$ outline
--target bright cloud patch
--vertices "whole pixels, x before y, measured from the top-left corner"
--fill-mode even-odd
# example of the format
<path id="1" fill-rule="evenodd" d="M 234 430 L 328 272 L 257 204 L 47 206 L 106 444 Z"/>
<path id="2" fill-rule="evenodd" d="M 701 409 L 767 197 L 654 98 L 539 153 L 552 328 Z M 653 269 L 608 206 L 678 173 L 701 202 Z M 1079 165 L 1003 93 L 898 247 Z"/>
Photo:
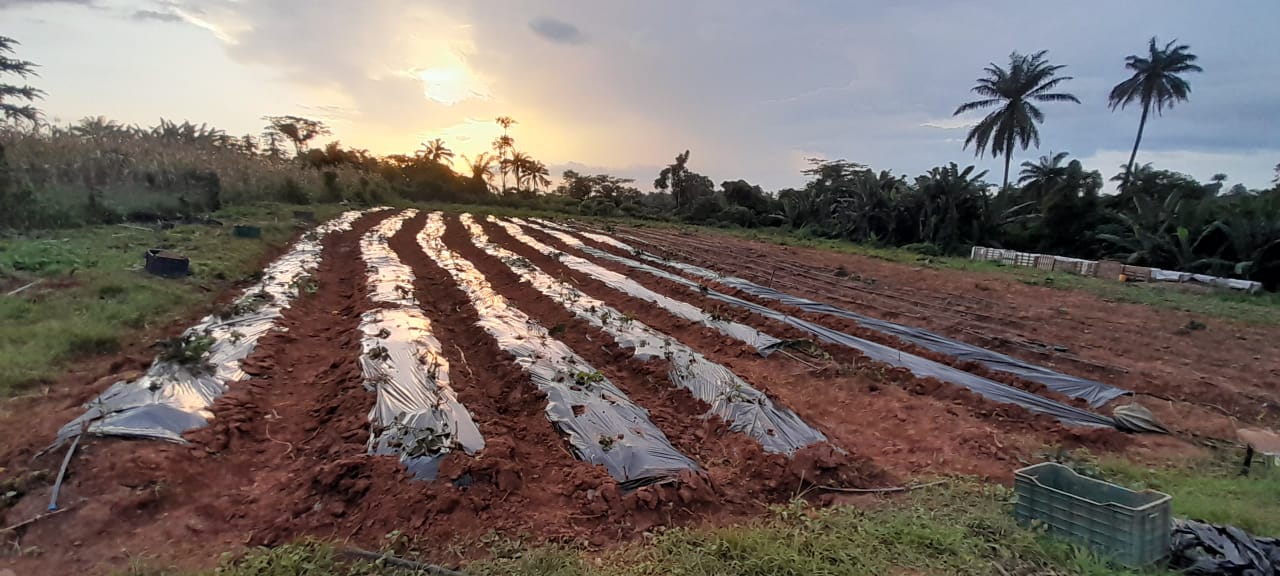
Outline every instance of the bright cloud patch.
<path id="1" fill-rule="evenodd" d="M 482 84 L 464 69 L 460 67 L 434 68 L 412 71 L 411 74 L 422 82 L 426 98 L 450 106 L 466 100 L 475 99 L 487 99 L 488 95 Z"/>

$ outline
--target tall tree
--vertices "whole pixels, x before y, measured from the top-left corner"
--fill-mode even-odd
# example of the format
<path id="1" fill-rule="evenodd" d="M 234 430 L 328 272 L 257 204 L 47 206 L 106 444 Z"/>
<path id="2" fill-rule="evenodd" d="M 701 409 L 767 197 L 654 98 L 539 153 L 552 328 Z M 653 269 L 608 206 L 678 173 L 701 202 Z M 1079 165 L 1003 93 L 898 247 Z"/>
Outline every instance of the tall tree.
<path id="1" fill-rule="evenodd" d="M 0 115 L 6 120 L 26 120 L 34 125 L 39 121 L 40 113 L 31 103 L 43 97 L 44 92 L 29 85 L 8 84 L 2 81 L 5 76 L 15 76 L 24 81 L 37 75 L 34 70 L 38 66 L 31 62 L 11 58 L 6 55 L 14 53 L 13 47 L 19 45 L 18 41 L 0 35 Z"/>
<path id="2" fill-rule="evenodd" d="M 1080 102 L 1073 94 L 1052 92 L 1058 85 L 1073 77 L 1056 75 L 1065 65 L 1050 65 L 1045 57 L 1048 52 L 1043 50 L 1030 55 L 1011 53 L 1008 70 L 992 62 L 985 70 L 987 76 L 979 79 L 971 91 L 984 99 L 966 103 L 957 108 L 953 116 L 976 110 L 997 107 L 969 131 L 964 147 L 975 144 L 977 156 L 981 157 L 989 146 L 993 157 L 1005 156 L 1003 187 L 1008 187 L 1010 161 L 1016 144 L 1025 150 L 1033 143 L 1038 148 L 1040 140 L 1037 123 L 1043 122 L 1044 116 L 1034 102 Z"/>
<path id="3" fill-rule="evenodd" d="M 473 181 L 483 182 L 487 189 L 490 185 L 489 181 L 493 178 L 495 160 L 493 156 L 487 153 L 482 152 L 473 159 L 467 161 L 470 176 Z"/>
<path id="4" fill-rule="evenodd" d="M 1070 155 L 1066 152 L 1041 156 L 1038 163 L 1027 161 L 1022 163 L 1017 184 L 1023 187 L 1024 192 L 1029 193 L 1030 198 L 1038 203 L 1046 196 L 1064 184 L 1068 173 L 1068 168 L 1062 162 Z"/>
<path id="5" fill-rule="evenodd" d="M 1186 101 L 1191 91 L 1190 84 L 1179 75 L 1192 72 L 1201 72 L 1202 68 L 1194 63 L 1198 57 L 1188 52 L 1189 45 L 1175 45 L 1176 39 L 1159 48 L 1156 36 L 1149 40 L 1149 51 L 1146 57 L 1135 55 L 1126 56 L 1126 69 L 1133 71 L 1133 75 L 1113 88 L 1109 96 L 1109 105 L 1112 110 L 1125 107 L 1132 102 L 1141 102 L 1143 108 L 1136 138 L 1121 187 L 1128 185 L 1147 119 L 1153 106 L 1159 115 L 1179 101 Z"/>
<path id="6" fill-rule="evenodd" d="M 529 164 L 525 167 L 525 172 L 530 185 L 534 190 L 543 190 L 548 188 L 551 183 L 549 170 L 543 162 L 531 158 Z"/>
<path id="7" fill-rule="evenodd" d="M 670 190 L 678 210 L 689 200 L 685 183 L 688 172 L 686 165 L 691 152 L 687 150 L 677 156 L 674 162 L 663 169 L 654 183 L 655 188 L 662 191 Z"/>
<path id="8" fill-rule="evenodd" d="M 424 158 L 429 161 L 435 163 L 452 165 L 455 154 L 452 150 L 448 148 L 443 140 L 438 137 L 428 142 L 423 142 L 422 147 L 418 152 L 419 156 Z"/>
<path id="9" fill-rule="evenodd" d="M 262 118 L 269 123 L 264 130 L 268 133 L 275 132 L 294 143 L 296 155 L 300 157 L 304 146 L 313 139 L 319 136 L 332 134 L 330 130 L 323 122 L 286 114 L 285 116 L 266 116 Z"/>
<path id="10" fill-rule="evenodd" d="M 498 154 L 498 164 L 502 179 L 502 188 L 505 193 L 507 186 L 507 182 L 506 178 L 510 165 L 507 161 L 506 154 L 514 147 L 514 142 L 512 138 L 509 134 L 509 128 L 518 122 L 511 117 L 503 116 L 495 118 L 495 122 L 503 128 L 503 133 L 494 140 L 493 146 Z"/>
<path id="11" fill-rule="evenodd" d="M 511 157 L 501 161 L 514 176 L 516 189 L 519 190 L 526 180 L 533 161 L 526 153 L 520 151 L 516 151 L 511 153 Z"/>

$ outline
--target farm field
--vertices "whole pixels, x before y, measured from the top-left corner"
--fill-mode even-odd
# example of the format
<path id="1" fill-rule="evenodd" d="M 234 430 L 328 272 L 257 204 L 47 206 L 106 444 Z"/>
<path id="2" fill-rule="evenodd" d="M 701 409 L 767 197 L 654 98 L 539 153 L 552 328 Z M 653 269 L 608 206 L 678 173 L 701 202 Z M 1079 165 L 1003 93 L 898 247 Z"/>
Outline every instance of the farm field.
<path id="1" fill-rule="evenodd" d="M 1010 274 L 946 269 L 713 234 L 419 209 L 352 211 L 296 239 L 297 265 L 280 266 L 243 291 L 227 289 L 213 305 L 154 330 L 171 339 L 212 311 L 208 329 L 154 366 L 155 351 L 140 343 L 91 362 L 35 394 L 8 401 L 0 417 L 0 466 L 21 492 L 0 516 L 8 526 L 45 512 L 66 444 L 40 455 L 56 438 L 85 434 L 58 495 L 65 511 L 24 527 L 0 565 L 21 574 L 102 573 L 142 562 L 192 571 L 216 565 L 221 553 L 310 539 L 377 549 L 392 535 L 414 539 L 425 561 L 497 571 L 495 541 L 568 546 L 607 556 L 674 528 L 696 530 L 789 521 L 788 506 L 817 524 L 855 523 L 841 509 L 885 510 L 921 525 L 955 520 L 897 512 L 900 503 L 922 510 L 949 506 L 947 498 L 985 502 L 995 511 L 1017 468 L 1047 459 L 1101 458 L 1102 467 L 1130 481 L 1186 490 L 1188 503 L 1222 486 L 1168 480 L 1165 470 L 1234 458 L 1237 427 L 1280 427 L 1278 326 L 1152 307 L 1023 282 Z M 1170 435 L 1117 430 L 1113 409 L 1135 402 L 1149 409 Z M 945 340 L 997 353 L 1005 364 L 943 352 L 931 343 Z M 952 485 L 895 497 L 857 492 L 942 481 Z M 199 427 L 149 416 L 164 408 L 199 419 Z M 887 333 L 876 320 L 930 332 L 928 337 Z M 137 394 L 97 399 L 116 382 Z M 117 438 L 125 436 L 180 435 L 183 442 Z M 836 316 L 809 305 L 827 304 L 856 314 Z M 729 538 L 674 531 L 662 538 Z M 87 402 L 104 418 L 81 420 Z M 188 396 L 192 381 L 214 394 Z M 253 332 L 222 325 L 255 321 Z M 771 299 L 769 289 L 801 299 Z M 1261 519 L 1246 529 L 1274 530 Z M 964 566 L 938 565 L 941 574 Z"/>

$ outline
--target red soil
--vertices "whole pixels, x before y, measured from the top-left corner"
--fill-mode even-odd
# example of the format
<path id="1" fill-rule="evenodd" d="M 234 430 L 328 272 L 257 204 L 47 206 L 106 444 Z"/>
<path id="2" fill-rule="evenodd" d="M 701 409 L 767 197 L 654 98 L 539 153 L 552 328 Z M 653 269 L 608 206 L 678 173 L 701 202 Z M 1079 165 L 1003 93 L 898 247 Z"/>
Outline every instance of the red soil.
<path id="1" fill-rule="evenodd" d="M 636 245 L 639 238 L 673 257 L 758 282 L 769 282 L 798 295 L 847 307 L 854 311 L 923 328 L 1059 370 L 1139 392 L 1138 399 L 1174 429 L 1197 435 L 1232 439 L 1237 422 L 1261 420 L 1271 426 L 1280 425 L 1280 360 L 1270 344 L 1280 339 L 1280 328 L 1236 322 L 1184 312 L 1110 301 L 1086 292 L 1027 285 L 997 273 L 942 270 L 820 250 L 779 246 L 724 236 L 701 237 L 629 228 L 623 240 Z M 1190 332 L 1180 329 L 1194 319 L 1208 328 Z M 1153 287 L 1135 286 L 1133 290 L 1149 290 Z"/>
<path id="2" fill-rule="evenodd" d="M 1050 443 L 1070 447 L 1084 446 L 1098 450 L 1114 450 L 1124 447 L 1130 440 L 1129 436 L 1110 429 L 1086 429 L 1065 426 L 1049 416 L 1036 414 L 1017 406 L 993 402 L 959 387 L 946 384 L 931 378 L 917 378 L 905 369 L 891 367 L 871 361 L 857 351 L 840 346 L 828 345 L 822 348 L 834 361 L 820 365 L 816 374 L 832 371 L 837 374 L 856 372 L 875 383 L 885 382 L 899 385 L 912 394 L 932 396 L 937 399 L 964 406 L 967 412 L 978 418 L 999 426 L 1003 432 L 1029 435 L 1039 439 L 1038 444 Z M 527 233 L 544 243 L 588 259 L 601 266 L 629 276 L 652 290 L 683 300 L 706 310 L 718 310 L 720 314 L 784 339 L 812 339 L 810 334 L 705 297 L 674 282 L 643 273 L 637 273 L 624 265 L 593 258 L 560 242 L 552 236 L 527 228 Z M 1002 474 L 992 474 L 993 477 L 1011 478 L 1012 470 L 1008 469 Z"/>
<path id="3" fill-rule="evenodd" d="M 358 239 L 388 213 L 363 217 L 351 231 L 327 237 L 315 294 L 298 299 L 279 322 L 286 330 L 265 335 L 244 365 L 254 379 L 236 384 L 215 405 L 212 425 L 188 435 L 189 445 L 93 438 L 83 441 L 59 499 L 68 512 L 39 521 L 8 537 L 31 554 L 0 558 L 0 566 L 24 574 L 106 573 L 140 557 L 179 567 L 208 567 L 222 552 L 314 536 L 375 548 L 394 529 L 427 543 L 443 564 L 481 555 L 480 537 L 490 532 L 602 546 L 638 537 L 657 525 L 722 524 L 757 515 L 767 504 L 783 502 L 813 485 L 880 486 L 917 476 L 962 473 L 1008 482 L 1012 470 L 1047 443 L 1114 451 L 1126 447 L 1156 457 L 1185 451 L 1185 445 L 1165 439 L 1137 439 L 1108 430 L 1077 430 L 1015 407 L 992 403 L 963 390 L 869 362 L 855 352 L 827 346 L 831 359 L 779 354 L 763 358 L 741 343 L 614 290 L 515 241 L 495 225 L 483 225 L 494 242 L 727 367 L 828 435 L 833 447 L 813 446 L 790 459 L 770 454 L 717 418 L 703 419 L 707 406 L 668 382 L 664 361 L 639 362 L 607 336 L 520 280 L 503 263 L 474 247 L 455 216 L 448 217 L 445 244 L 473 262 L 504 297 L 546 327 L 563 326 L 560 337 L 644 408 L 676 447 L 705 469 L 664 485 L 623 492 L 603 468 L 576 460 L 544 414 L 546 398 L 483 330 L 466 295 L 416 245 L 426 215 L 407 221 L 390 245 L 416 276 L 414 291 L 450 364 L 452 386 L 485 435 L 486 448 L 474 457 L 455 452 L 445 459 L 438 481 L 413 481 L 394 458 L 367 456 L 368 412 L 374 400 L 360 377 L 358 317 L 370 307 Z M 901 283 L 912 302 L 815 283 L 799 295 L 863 300 L 961 339 L 986 329 L 1010 342 L 1029 337 L 1068 345 L 1095 379 L 1111 365 L 1125 365 L 1130 372 L 1103 380 L 1143 391 L 1195 395 L 1184 374 L 1159 368 L 1177 364 L 1173 355 L 1148 367 L 1101 349 L 1122 343 L 1107 332 L 1117 318 L 1143 318 L 1165 328 L 1185 323 L 1185 315 L 1106 303 L 1087 295 L 1023 287 L 995 276 L 933 271 L 817 251 L 803 252 L 719 237 L 700 263 L 748 276 L 748 260 L 787 263 L 776 278 L 802 288 L 823 268 L 847 267 L 877 278 L 876 290 L 892 294 Z M 139 345 L 114 358 L 83 364 L 43 395 L 0 404 L 0 477 L 12 478 L 58 467 L 61 453 L 31 459 L 63 423 L 82 413 L 80 406 L 114 381 L 146 368 L 152 353 Z M 728 308 L 680 286 L 600 261 L 657 291 L 785 338 L 807 337 L 791 327 Z M 48 500 L 51 480 L 46 476 L 0 518 L 4 526 L 41 514 Z M 1230 410 L 1245 410 L 1254 397 L 1273 397 L 1273 383 L 1241 383 L 1210 398 Z M 1246 346 L 1259 346 L 1278 331 L 1213 322 L 1209 330 L 1237 330 Z M 1192 348 L 1203 333 L 1171 338 L 1169 348 L 1194 359 L 1212 355 Z M 1036 312 L 1048 294 L 1068 308 L 1069 314 Z M 155 336 L 176 334 L 205 312 L 193 313 Z M 1277 362 L 1269 358 L 1237 373 L 1257 377 Z M 1131 330 L 1126 353 L 1138 358 L 1143 341 Z M 1080 334 L 1075 318 L 1087 318 L 1094 330 Z M 1153 383 L 1172 374 L 1179 378 L 1166 389 Z M 969 284 L 1007 287 L 970 293 Z M 1202 410 L 1192 404 L 1174 403 L 1178 410 Z M 821 503 L 834 498 L 809 491 Z"/>

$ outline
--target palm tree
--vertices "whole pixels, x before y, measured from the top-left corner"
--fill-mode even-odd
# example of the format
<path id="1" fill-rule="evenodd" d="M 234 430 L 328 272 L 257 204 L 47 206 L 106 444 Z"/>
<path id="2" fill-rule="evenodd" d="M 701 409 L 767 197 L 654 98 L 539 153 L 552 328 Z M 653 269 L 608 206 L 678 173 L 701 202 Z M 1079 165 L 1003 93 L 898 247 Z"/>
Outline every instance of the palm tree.
<path id="1" fill-rule="evenodd" d="M 543 162 L 531 159 L 529 163 L 524 170 L 527 175 L 528 180 L 532 188 L 536 190 L 541 190 L 549 187 L 551 183 L 549 170 Z"/>
<path id="2" fill-rule="evenodd" d="M 1062 163 L 1069 155 L 1066 151 L 1045 156 L 1041 156 L 1038 163 L 1027 161 L 1022 162 L 1017 184 L 1027 191 L 1031 191 L 1034 201 L 1039 202 L 1047 195 L 1059 187 L 1065 184 L 1068 172 L 1068 167 Z"/>
<path id="3" fill-rule="evenodd" d="M 1134 72 L 1132 76 L 1114 87 L 1109 96 L 1110 109 L 1123 108 L 1134 101 L 1141 101 L 1143 109 L 1136 138 L 1126 170 L 1122 186 L 1129 184 L 1128 174 L 1132 171 L 1147 119 L 1153 105 L 1160 116 L 1166 107 L 1171 109 L 1177 101 L 1186 101 L 1191 90 L 1189 83 L 1178 75 L 1182 73 L 1201 72 L 1202 68 L 1194 64 L 1198 57 L 1188 52 L 1189 45 L 1175 45 L 1176 40 L 1170 42 L 1162 48 L 1158 48 L 1156 36 L 1149 40 L 1149 54 L 1145 57 L 1134 55 L 1126 57 L 1126 68 Z"/>
<path id="4" fill-rule="evenodd" d="M 7 120 L 27 120 L 34 125 L 40 120 L 40 112 L 29 103 L 43 97 L 44 92 L 28 85 L 13 85 L 0 83 L 0 118 Z M 19 44 L 16 40 L 0 35 L 0 76 L 11 75 L 23 80 L 37 75 L 34 70 L 37 65 L 31 62 L 9 58 L 4 55 L 14 53 L 13 47 Z M 22 101 L 28 102 L 28 104 L 14 104 Z"/>
<path id="5" fill-rule="evenodd" d="M 516 188 L 519 190 L 527 178 L 527 172 L 532 159 L 525 152 L 516 151 L 511 154 L 511 157 L 501 161 L 501 164 L 514 175 Z"/>
<path id="6" fill-rule="evenodd" d="M 501 116 L 495 119 L 496 123 L 501 126 L 503 130 L 503 134 L 494 139 L 493 146 L 498 153 L 498 163 L 502 178 L 502 187 L 504 193 L 507 186 L 506 177 L 509 165 L 506 159 L 506 152 L 513 148 L 514 142 L 508 133 L 510 127 L 518 122 L 511 117 Z"/>
<path id="7" fill-rule="evenodd" d="M 470 176 L 473 180 L 485 183 L 488 188 L 489 182 L 494 174 L 494 169 L 495 159 L 492 155 L 482 152 L 473 159 L 469 160 L 464 159 L 467 163 L 470 172 Z"/>
<path id="8" fill-rule="evenodd" d="M 1010 162 L 1016 143 L 1025 151 L 1032 142 L 1038 147 L 1040 140 L 1036 124 L 1043 121 L 1044 115 L 1033 102 L 1080 102 L 1073 94 L 1050 92 L 1061 83 L 1070 80 L 1070 76 L 1054 76 L 1066 66 L 1049 64 L 1045 58 L 1047 51 L 1042 50 L 1029 56 L 1015 52 L 1010 55 L 1010 62 L 1007 70 L 993 63 L 985 69 L 987 76 L 979 79 L 971 91 L 985 98 L 967 103 L 957 108 L 953 116 L 980 109 L 998 107 L 971 129 L 964 145 L 966 149 L 972 142 L 976 147 L 976 154 L 980 158 L 989 145 L 993 157 L 1005 155 L 1003 187 L 1007 187 Z"/>
<path id="9" fill-rule="evenodd" d="M 418 156 L 423 158 L 430 162 L 442 164 L 447 164 L 451 166 L 455 155 L 453 151 L 446 147 L 445 142 L 439 137 L 427 142 L 423 142 L 422 147 L 418 152 Z"/>

